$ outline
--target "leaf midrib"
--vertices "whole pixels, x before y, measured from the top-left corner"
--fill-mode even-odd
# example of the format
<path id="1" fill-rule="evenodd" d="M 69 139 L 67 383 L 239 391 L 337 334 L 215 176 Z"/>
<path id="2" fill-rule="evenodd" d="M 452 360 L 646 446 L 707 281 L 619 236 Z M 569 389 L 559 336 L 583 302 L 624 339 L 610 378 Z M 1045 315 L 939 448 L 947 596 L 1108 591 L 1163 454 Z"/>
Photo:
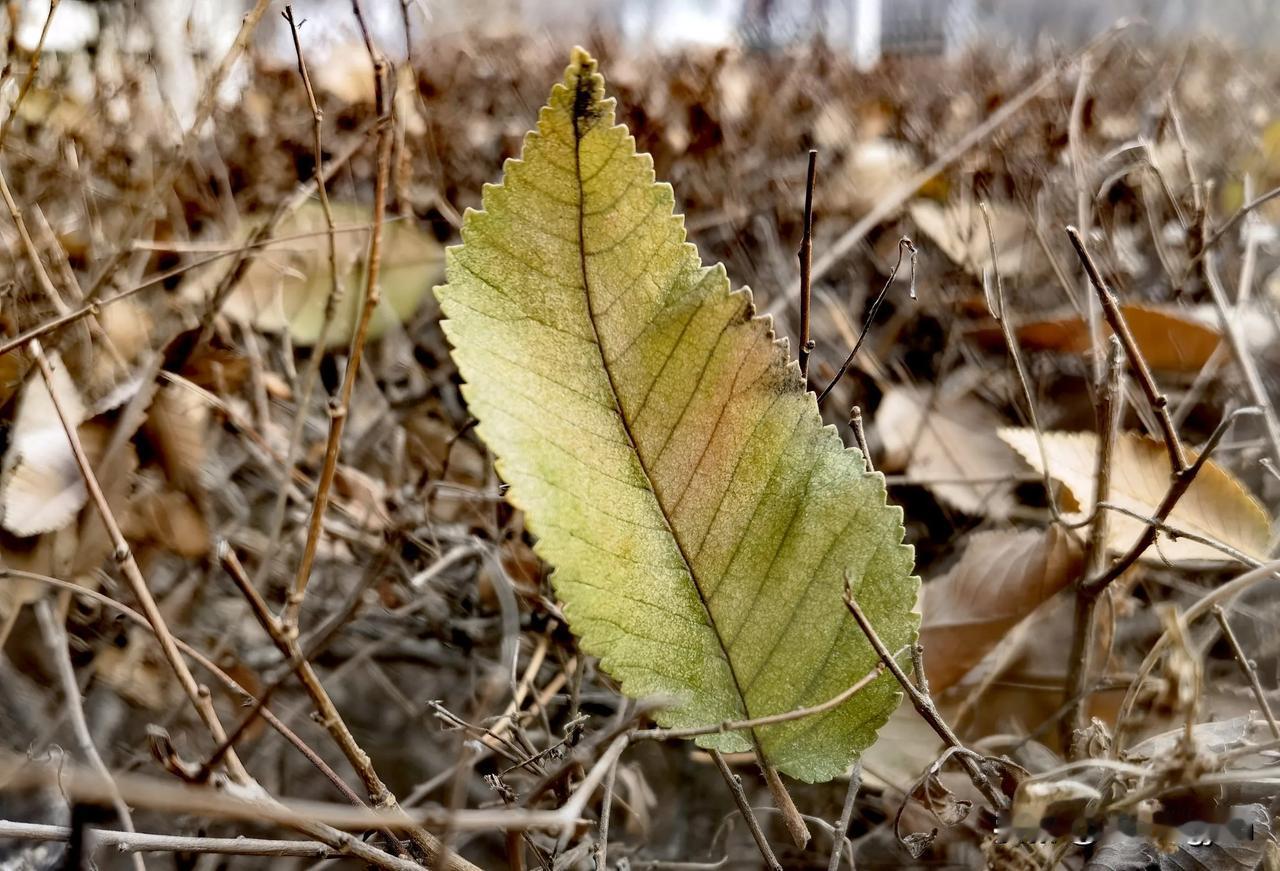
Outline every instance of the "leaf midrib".
<path id="1" fill-rule="evenodd" d="M 578 190 L 577 213 L 578 252 L 581 281 L 594 343 L 607 379 L 616 412 L 647 487 L 653 494 L 664 524 L 676 547 L 706 616 L 707 624 L 716 639 L 726 663 L 745 717 L 750 718 L 752 714 L 731 656 L 714 618 L 683 543 L 673 527 L 661 494 L 640 451 L 625 412 L 612 370 L 605 356 L 596 320 L 588 275 L 585 239 L 585 194 L 581 160 L 581 144 L 584 133 L 580 126 L 584 118 L 584 109 L 592 104 L 594 97 L 590 76 L 579 72 L 576 79 L 572 114 L 574 141 L 574 175 Z M 748 729 L 752 742 L 759 750 L 761 746 L 754 729 Z"/>

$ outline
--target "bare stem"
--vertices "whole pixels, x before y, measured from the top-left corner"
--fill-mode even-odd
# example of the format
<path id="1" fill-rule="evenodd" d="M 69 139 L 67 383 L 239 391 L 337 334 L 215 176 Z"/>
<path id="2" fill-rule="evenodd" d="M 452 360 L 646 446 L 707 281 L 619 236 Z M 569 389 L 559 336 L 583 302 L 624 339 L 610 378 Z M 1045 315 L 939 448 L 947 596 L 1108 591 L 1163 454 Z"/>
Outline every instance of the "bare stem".
<path id="1" fill-rule="evenodd" d="M 1277 721 L 1262 687 L 1253 662 L 1246 654 L 1228 620 L 1222 605 L 1214 605 L 1212 611 L 1219 624 L 1236 660 L 1245 676 L 1275 738 L 1280 740 L 1280 725 Z"/>
<path id="2" fill-rule="evenodd" d="M 363 303 L 350 346 L 347 365 L 337 401 L 330 404 L 330 426 L 321 473 L 313 503 L 306 540 L 283 617 L 283 625 L 288 633 L 296 635 L 301 608 L 312 570 L 333 482 L 335 477 L 343 432 L 372 317 L 380 301 L 379 275 L 381 262 L 384 218 L 393 139 L 393 108 L 390 96 L 390 63 L 368 38 L 366 32 L 366 42 L 374 67 L 378 112 L 377 168 L 375 186 L 373 223 L 366 267 Z M 363 30 L 363 20 L 357 3 L 355 8 Z"/>
<path id="3" fill-rule="evenodd" d="M 1169 412 L 1167 398 L 1159 389 L 1121 310 L 1115 293 L 1105 281 L 1076 228 L 1068 226 L 1066 232 L 1097 294 L 1104 316 L 1115 335 L 1119 337 L 1138 384 L 1157 420 L 1170 459 L 1173 475 L 1177 476 L 1187 468 L 1184 449 Z"/>
<path id="4" fill-rule="evenodd" d="M 995 810 L 1006 810 L 1009 806 L 1009 802 L 1003 793 L 994 787 L 973 758 L 975 754 L 966 748 L 938 712 L 931 698 L 914 685 L 884 644 L 854 598 L 850 581 L 846 575 L 844 599 L 845 604 L 878 656 L 902 687 L 915 708 L 920 715 L 949 747 L 962 751 L 957 755 L 973 783 Z"/>
<path id="5" fill-rule="evenodd" d="M 881 290 L 873 302 L 858 338 L 850 352 L 833 378 L 817 396 L 817 402 L 819 409 L 825 399 L 848 371 L 875 321 L 876 316 L 887 295 L 889 289 L 895 279 L 903 260 L 904 252 L 909 252 L 911 259 L 911 274 L 910 295 L 912 299 L 916 299 L 915 286 L 915 268 L 917 253 L 916 247 L 908 237 L 904 236 L 899 240 L 897 260 Z"/>
<path id="6" fill-rule="evenodd" d="M 1099 392 L 1098 420 L 1100 436 L 1100 447 L 1095 474 L 1095 505 L 1089 530 L 1084 571 L 1077 584 L 1072 643 L 1068 661 L 1068 675 L 1064 690 L 1067 708 L 1059 722 L 1061 745 L 1065 750 L 1071 748 L 1073 732 L 1086 726 L 1084 697 L 1090 674 L 1090 658 L 1092 653 L 1097 595 L 1089 592 L 1084 585 L 1088 578 L 1101 576 L 1106 566 L 1109 513 L 1097 506 L 1109 498 L 1112 463 L 1124 410 L 1123 373 L 1123 351 L 1118 339 L 1114 335 L 1110 340 L 1106 370 Z"/>
<path id="7" fill-rule="evenodd" d="M 296 673 L 315 709 L 321 723 L 362 781 L 373 807 L 402 815 L 397 799 L 378 775 L 368 755 L 357 742 L 310 663 L 303 654 L 296 634 L 290 633 L 282 622 L 276 618 L 265 601 L 249 579 L 238 559 L 228 546 L 219 547 L 219 557 L 224 567 L 250 606 L 255 618 Z M 441 841 L 420 826 L 408 825 L 406 831 L 428 860 L 434 862 L 441 854 Z M 452 869 L 472 869 L 471 864 L 451 853 L 445 866 Z"/>
<path id="8" fill-rule="evenodd" d="M 807 390 L 808 384 L 808 370 L 809 358 L 814 346 L 810 336 L 812 245 L 813 196 L 815 191 L 817 150 L 810 150 L 808 156 L 802 238 L 798 254 L 800 274 L 800 336 L 798 353 L 799 365 Z"/>
<path id="9" fill-rule="evenodd" d="M 61 422 L 87 490 L 102 520 L 114 548 L 114 557 L 157 638 L 165 657 L 183 689 L 216 743 L 225 742 L 226 734 L 215 710 L 208 688 L 198 684 L 180 653 L 170 630 L 142 575 L 130 548 L 99 485 L 82 446 L 74 424 L 67 416 L 56 391 L 51 368 L 38 341 L 33 339 L 30 348 L 56 412 Z M 228 774 L 238 783 L 249 783 L 250 777 L 234 752 L 229 752 L 226 758 Z"/>
<path id="10" fill-rule="evenodd" d="M 83 702 L 68 651 L 68 641 L 64 626 L 56 616 L 49 600 L 46 596 L 36 603 L 35 609 L 39 625 L 47 647 L 54 661 L 78 748 L 90 765 L 109 786 L 111 803 L 126 833 L 135 833 L 135 829 L 131 813 L 112 777 L 94 742 L 84 711 Z M 141 856 L 134 854 L 132 864 L 137 871 L 144 871 L 145 865 Z"/>
<path id="11" fill-rule="evenodd" d="M 836 696 L 818 705 L 742 721 L 726 721 L 708 726 L 682 729 L 657 729 L 643 730 L 632 733 L 632 740 L 665 740 L 675 738 L 687 739 L 699 736 L 746 730 L 800 719 L 829 711 L 841 705 L 877 679 L 884 672 L 885 666 L 880 662 L 873 670 Z"/>
<path id="12" fill-rule="evenodd" d="M 746 822 L 753 838 L 770 871 L 782 871 L 782 867 L 772 849 L 746 796 L 740 777 L 730 769 L 722 754 L 716 750 L 711 750 L 710 753 L 727 785 L 741 814 Z"/>

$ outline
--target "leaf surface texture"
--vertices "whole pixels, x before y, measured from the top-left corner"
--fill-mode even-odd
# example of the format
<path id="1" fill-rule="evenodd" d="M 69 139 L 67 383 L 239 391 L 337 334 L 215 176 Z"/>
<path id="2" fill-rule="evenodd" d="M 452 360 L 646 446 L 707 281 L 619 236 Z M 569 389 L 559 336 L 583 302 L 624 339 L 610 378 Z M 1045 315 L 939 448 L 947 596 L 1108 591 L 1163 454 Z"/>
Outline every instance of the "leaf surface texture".
<path id="1" fill-rule="evenodd" d="M 840 601 L 846 570 L 860 603 L 892 651 L 914 641 L 918 617 L 911 612 L 917 587 L 898 509 L 886 505 L 884 484 L 822 419 L 767 319 L 755 317 L 749 290 L 731 291 L 723 266 L 704 267 L 686 235 L 669 185 L 655 183 L 652 161 L 615 120 L 594 60 L 579 49 L 523 146 L 522 159 L 507 161 L 502 185 L 485 187 L 482 210 L 467 213 L 461 245 L 446 252 L 447 285 L 438 290 L 465 398 L 508 486 L 508 500 L 523 510 L 574 632 L 629 695 L 669 700 L 656 719 L 667 727 L 696 727 L 781 713 L 827 701 L 868 672 L 877 659 Z M 698 743 L 725 751 L 757 749 L 772 765 L 802 780 L 830 779 L 868 746 L 900 698 L 888 674 L 848 702 L 824 714 L 744 732 L 703 736 Z"/>

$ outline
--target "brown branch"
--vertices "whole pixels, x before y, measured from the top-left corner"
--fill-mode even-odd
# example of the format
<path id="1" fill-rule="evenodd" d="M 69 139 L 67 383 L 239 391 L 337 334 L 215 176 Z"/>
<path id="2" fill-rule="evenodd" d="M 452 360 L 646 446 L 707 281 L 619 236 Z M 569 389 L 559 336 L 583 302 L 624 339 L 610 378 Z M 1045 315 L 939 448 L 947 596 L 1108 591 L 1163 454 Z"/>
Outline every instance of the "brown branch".
<path id="1" fill-rule="evenodd" d="M 265 600 L 251 582 L 233 551 L 224 543 L 219 546 L 219 560 L 248 603 L 255 618 L 297 676 L 316 710 L 321 725 L 328 733 L 362 781 L 374 808 L 404 815 L 396 798 L 377 773 L 368 755 L 355 739 L 309 661 L 304 656 L 297 638 L 272 612 Z M 428 861 L 435 862 L 441 852 L 441 841 L 420 826 L 409 823 L 404 828 Z M 455 871 L 470 871 L 475 867 L 451 852 L 444 866 Z"/>
<path id="2" fill-rule="evenodd" d="M 38 71 L 45 43 L 51 27 L 52 20 L 61 0 L 50 0 L 49 8 L 36 45 L 30 55 L 27 72 L 17 92 L 16 96 L 0 129 L 0 153 L 3 147 L 14 120 L 20 115 L 19 110 L 33 83 Z M 13 22 L 16 28 L 17 22 Z M 0 84 L 4 84 L 2 79 Z"/>
<path id="3" fill-rule="evenodd" d="M 874 300 L 860 333 L 853 347 L 835 375 L 827 385 L 818 395 L 816 401 L 819 409 L 825 399 L 848 371 L 875 321 L 876 316 L 887 295 L 889 289 L 895 279 L 903 260 L 904 251 L 909 251 L 911 256 L 911 274 L 910 297 L 916 300 L 915 281 L 915 268 L 917 253 L 916 247 L 908 237 L 904 236 L 899 239 L 897 260 L 881 290 Z"/>
<path id="4" fill-rule="evenodd" d="M 330 405 L 330 425 L 321 473 L 313 503 L 305 545 L 283 615 L 283 625 L 288 633 L 296 635 L 300 613 L 323 527 L 323 521 L 336 471 L 341 442 L 352 395 L 372 317 L 380 301 L 379 275 L 381 262 L 384 217 L 390 165 L 394 109 L 390 96 L 390 64 L 369 38 L 357 1 L 354 6 L 373 64 L 377 95 L 378 121 L 377 157 L 373 225 L 368 253 L 363 303 L 352 339 L 338 400 Z"/>
<path id="5" fill-rule="evenodd" d="M 1112 331 L 1120 340 L 1139 386 L 1157 420 L 1170 459 L 1173 475 L 1177 476 L 1187 468 L 1184 449 L 1169 412 L 1167 398 L 1159 389 L 1121 310 L 1115 293 L 1105 281 L 1075 227 L 1067 226 L 1066 232 L 1096 292 L 1105 317 Z"/>
<path id="6" fill-rule="evenodd" d="M 981 792 L 993 809 L 999 811 L 1009 808 L 1008 799 L 983 772 L 974 758 L 976 754 L 966 748 L 938 712 L 931 698 L 915 686 L 893 657 L 855 600 L 850 579 L 846 572 L 844 602 L 873 649 L 901 686 L 918 713 L 949 747 L 961 752 L 957 754 L 975 787 Z"/>
<path id="7" fill-rule="evenodd" d="M 664 740 L 676 738 L 686 739 L 706 735 L 746 730 L 800 719 L 829 711 L 843 704 L 883 674 L 885 666 L 880 662 L 875 668 L 837 695 L 817 705 L 747 720 L 721 722 L 710 726 L 681 729 L 652 729 L 633 732 L 631 736 L 633 740 Z"/>
<path id="8" fill-rule="evenodd" d="M 1260 413 L 1260 409 L 1251 406 L 1233 411 L 1220 422 L 1191 466 L 1185 468 L 1178 472 L 1153 516 L 1154 520 L 1161 524 L 1167 520 L 1172 511 L 1188 490 L 1237 417 Z M 1149 523 L 1136 543 L 1103 573 L 1089 578 L 1080 585 L 1080 590 L 1089 595 L 1097 595 L 1141 557 L 1155 540 L 1158 533 L 1157 524 Z"/>
<path id="9" fill-rule="evenodd" d="M 851 408 L 849 424 L 854 436 L 856 444 L 863 456 L 867 473 L 875 471 L 864 429 L 862 412 L 859 406 L 855 405 Z"/>
<path id="10" fill-rule="evenodd" d="M 320 332 L 303 377 L 296 415 L 291 428 L 279 489 L 269 522 L 266 553 L 275 554 L 280 539 L 289 498 L 287 483 L 300 449 L 307 416 L 328 343 L 329 333 L 342 295 L 337 262 L 335 221 L 325 182 L 323 139 L 323 114 L 316 97 L 300 40 L 299 31 L 291 5 L 286 5 L 282 15 L 289 25 L 300 77 L 304 86 L 312 119 L 312 140 L 315 184 L 325 221 L 330 278 L 330 285 L 323 312 Z M 257 578 L 257 585 L 262 586 L 274 562 L 269 558 L 263 560 Z"/>
<path id="11" fill-rule="evenodd" d="M 783 867 L 778 861 L 753 811 L 742 784 L 741 778 L 730 769 L 722 754 L 716 750 L 710 750 L 710 754 L 730 790 L 734 800 L 768 868 L 772 871 L 783 871 Z"/>
<path id="12" fill-rule="evenodd" d="M 800 276 L 800 331 L 798 357 L 801 374 L 807 390 L 809 357 L 815 345 L 810 336 L 813 197 L 815 188 L 817 151 L 810 149 L 808 156 L 805 202 L 803 216 L 803 234 L 798 253 Z"/>
<path id="13" fill-rule="evenodd" d="M 1089 680 L 1096 609 L 1098 596 L 1085 589 L 1086 579 L 1102 575 L 1106 566 L 1109 513 L 1097 506 L 1109 497 L 1113 458 L 1124 412 L 1123 369 L 1123 351 L 1118 338 L 1112 336 L 1109 344 L 1108 357 L 1103 382 L 1099 387 L 1098 423 L 1100 448 L 1095 472 L 1094 507 L 1088 536 L 1084 570 L 1077 583 L 1072 641 L 1068 662 L 1068 674 L 1064 689 L 1066 709 L 1059 721 L 1060 743 L 1065 750 L 1071 748 L 1073 732 L 1086 726 L 1085 690 Z"/>
<path id="14" fill-rule="evenodd" d="M 1262 687 L 1253 662 L 1246 654 L 1228 620 L 1223 607 L 1215 604 L 1211 610 L 1219 624 L 1236 660 L 1245 676 L 1272 732 L 1274 738 L 1280 740 L 1280 725 L 1277 721 Z"/>
<path id="15" fill-rule="evenodd" d="M 226 734 L 215 710 L 207 687 L 198 684 L 180 653 L 163 615 L 153 597 L 91 468 L 74 425 L 68 417 L 57 395 L 51 368 L 38 341 L 32 340 L 30 348 L 69 443 L 90 498 L 101 518 L 114 548 L 114 558 L 154 632 L 167 662 L 216 743 L 225 742 Z M 227 771 L 236 783 L 247 784 L 251 779 L 236 755 L 230 752 L 227 756 Z"/>

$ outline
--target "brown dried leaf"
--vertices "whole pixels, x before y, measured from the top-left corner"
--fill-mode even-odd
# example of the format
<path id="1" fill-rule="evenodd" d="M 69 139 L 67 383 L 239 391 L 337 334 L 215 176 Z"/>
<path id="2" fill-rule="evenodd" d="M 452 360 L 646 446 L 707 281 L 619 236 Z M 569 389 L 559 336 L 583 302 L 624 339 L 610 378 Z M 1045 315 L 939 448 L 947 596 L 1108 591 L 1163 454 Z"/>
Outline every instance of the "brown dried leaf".
<path id="1" fill-rule="evenodd" d="M 228 317 L 271 333 L 287 330 L 296 346 L 313 346 L 319 342 L 324 312 L 331 288 L 327 225 L 322 209 L 316 204 L 306 205 L 280 223 L 277 234 L 283 240 L 265 246 L 262 254 L 251 263 L 223 310 Z M 376 339 L 393 326 L 405 322 L 428 295 L 432 286 L 443 278 L 444 248 L 434 237 L 409 221 L 389 221 L 384 224 L 380 277 L 381 297 L 369 326 L 369 339 Z M 355 204 L 335 203 L 333 209 L 338 230 L 334 237 L 341 295 L 327 338 L 327 347 L 343 347 L 349 343 L 361 309 L 365 259 L 371 231 L 368 210 Z M 208 292 L 197 280 L 188 291 L 200 295 Z"/>
<path id="2" fill-rule="evenodd" d="M 989 238 L 982 212 L 975 200 L 966 198 L 944 206 L 931 200 L 917 200 L 908 207 L 912 221 L 948 258 L 979 278 L 992 264 Z M 1008 277 L 1032 271 L 1039 266 L 1034 245 L 1027 244 L 1030 231 L 1023 211 L 1011 205 L 990 202 L 987 207 L 990 214 L 992 234 L 995 240 L 996 263 L 1002 276 Z"/>
<path id="3" fill-rule="evenodd" d="M 1172 307 L 1152 307 L 1126 303 L 1121 308 L 1137 346 L 1152 368 L 1171 372 L 1194 373 L 1200 371 L 1220 344 L 1220 332 L 1205 320 Z M 1064 353 L 1090 353 L 1093 347 L 1088 325 L 1078 314 L 1071 314 L 1023 323 L 1016 328 L 1015 333 L 1023 349 Z M 998 327 L 986 325 L 973 334 L 985 346 L 1003 346 L 1003 338 Z M 1110 336 L 1110 330 L 1103 323 L 1103 337 Z"/>
<path id="4" fill-rule="evenodd" d="M 987 405 L 969 394 L 956 394 L 942 388 L 930 410 L 930 390 L 898 385 L 887 391 L 875 415 L 875 425 L 888 455 L 884 465 L 890 468 L 905 466 L 910 478 L 925 485 L 942 500 L 966 513 L 1004 519 L 1013 506 L 1012 483 L 1006 480 L 1016 467 L 1012 451 L 995 434 L 1005 422 Z"/>
<path id="5" fill-rule="evenodd" d="M 1267 559 L 1271 522 L 1266 510 L 1232 474 L 1210 459 L 1166 521 L 1170 527 L 1216 540 L 1259 560 Z M 1112 460 L 1110 502 L 1148 518 L 1154 515 L 1171 481 L 1171 466 L 1163 444 L 1135 433 L 1122 433 Z M 1095 433 L 1048 432 L 1042 436 L 1050 475 L 1064 484 L 1084 510 L 1081 516 L 1087 515 L 1094 503 L 1095 466 L 1099 447 Z M 1192 562 L 1222 562 L 1229 558 L 1216 548 L 1183 538 L 1175 539 L 1162 532 L 1141 558 L 1149 561 Z M 1124 553 L 1137 542 L 1147 524 L 1141 520 L 1113 511 L 1109 520 L 1108 549 Z M 999 436 L 1020 453 L 1033 468 L 1044 471 L 1034 431 L 1023 428 L 1002 428 Z"/>
<path id="6" fill-rule="evenodd" d="M 210 424 L 211 413 L 208 404 L 196 391 L 178 383 L 166 383 L 161 387 L 152 403 L 144 428 L 149 438 L 154 442 L 159 460 L 171 482 L 176 486 L 188 492 L 197 492 L 200 472 L 205 464 L 207 453 L 206 437 Z"/>
<path id="7" fill-rule="evenodd" d="M 1079 575 L 1082 556 L 1078 542 L 1057 525 L 1044 530 L 983 532 L 971 538 L 958 562 L 941 579 L 925 585 L 921 640 L 924 647 L 927 676 L 933 691 L 941 691 L 956 683 L 1005 637 L 1012 628 Z"/>

